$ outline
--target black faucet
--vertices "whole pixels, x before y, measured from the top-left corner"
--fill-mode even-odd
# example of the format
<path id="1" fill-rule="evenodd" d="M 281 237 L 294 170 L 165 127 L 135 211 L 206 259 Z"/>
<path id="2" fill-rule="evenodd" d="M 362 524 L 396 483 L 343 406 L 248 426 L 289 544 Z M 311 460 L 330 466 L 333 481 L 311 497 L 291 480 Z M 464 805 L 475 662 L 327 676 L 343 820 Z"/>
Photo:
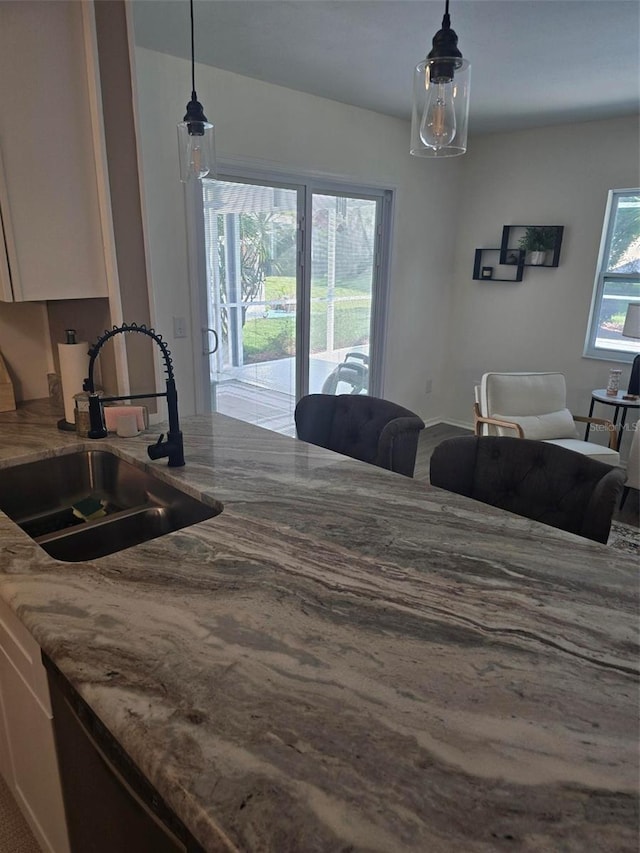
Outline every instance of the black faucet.
<path id="1" fill-rule="evenodd" d="M 106 330 L 96 343 L 88 352 L 90 358 L 87 378 L 84 383 L 84 389 L 89 395 L 89 411 L 90 429 L 87 436 L 93 439 L 104 438 L 108 434 L 104 422 L 102 404 L 115 401 L 166 397 L 168 410 L 169 428 L 166 442 L 162 433 L 157 442 L 148 446 L 148 455 L 153 460 L 168 457 L 168 467 L 185 466 L 182 434 L 179 427 L 177 397 L 171 356 L 167 346 L 159 334 L 143 325 L 125 323 L 120 327 L 115 326 L 110 330 Z M 95 391 L 93 375 L 95 361 L 103 345 L 111 338 L 118 334 L 128 332 L 142 333 L 153 339 L 161 349 L 167 374 L 166 383 L 166 392 L 120 396 L 100 397 Z"/>

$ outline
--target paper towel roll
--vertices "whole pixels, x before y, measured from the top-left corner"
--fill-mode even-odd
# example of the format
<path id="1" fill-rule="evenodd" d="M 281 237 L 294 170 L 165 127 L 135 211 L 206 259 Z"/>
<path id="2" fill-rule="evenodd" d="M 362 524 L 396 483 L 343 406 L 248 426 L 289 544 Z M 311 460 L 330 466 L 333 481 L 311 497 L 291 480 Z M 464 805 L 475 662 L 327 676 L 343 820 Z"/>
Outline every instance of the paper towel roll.
<path id="1" fill-rule="evenodd" d="M 75 406 L 74 395 L 83 390 L 83 381 L 87 377 L 89 360 L 88 352 L 89 344 L 85 341 L 72 344 L 58 343 L 62 389 L 65 415 L 65 420 L 72 426 L 75 422 Z"/>

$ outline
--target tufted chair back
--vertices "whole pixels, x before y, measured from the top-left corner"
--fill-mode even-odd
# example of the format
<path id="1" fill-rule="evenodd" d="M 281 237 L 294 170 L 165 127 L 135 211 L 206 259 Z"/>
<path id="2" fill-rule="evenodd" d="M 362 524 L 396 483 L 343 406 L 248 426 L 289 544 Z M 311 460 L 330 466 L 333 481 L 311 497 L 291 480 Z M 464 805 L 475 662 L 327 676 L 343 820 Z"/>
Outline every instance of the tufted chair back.
<path id="1" fill-rule="evenodd" d="M 371 396 L 312 394 L 302 398 L 296 406 L 295 419 L 298 438 L 302 440 L 410 477 L 413 477 L 419 434 L 425 425 L 422 419 L 409 410 L 392 402 Z"/>
<path id="2" fill-rule="evenodd" d="M 535 440 L 501 437 L 468 436 L 446 440 L 436 447 L 430 462 L 431 484 L 602 543 L 607 543 L 612 515 L 626 476 L 622 470 L 557 445 Z"/>
<path id="3" fill-rule="evenodd" d="M 640 489 L 640 420 L 632 427 L 633 433 L 626 469 L 626 481 L 620 506 L 621 510 L 623 507 L 630 488 L 636 489 Z"/>

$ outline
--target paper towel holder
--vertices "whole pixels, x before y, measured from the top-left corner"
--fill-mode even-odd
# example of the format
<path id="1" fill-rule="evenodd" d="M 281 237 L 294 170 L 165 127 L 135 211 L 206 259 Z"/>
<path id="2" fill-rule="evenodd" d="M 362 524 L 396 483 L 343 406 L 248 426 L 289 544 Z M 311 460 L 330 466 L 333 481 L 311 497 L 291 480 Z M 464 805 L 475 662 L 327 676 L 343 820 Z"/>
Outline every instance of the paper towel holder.
<path id="1" fill-rule="evenodd" d="M 74 432 L 76 431 L 76 423 L 71 423 L 66 420 L 66 410 L 65 412 L 65 416 L 57 422 L 57 428 L 63 431 Z M 64 343 L 68 345 L 75 345 L 79 343 L 76 337 L 76 330 L 72 328 L 65 329 L 65 339 Z M 59 374 L 63 374 L 61 369 Z M 61 383 L 62 381 L 62 375 L 61 376 Z"/>

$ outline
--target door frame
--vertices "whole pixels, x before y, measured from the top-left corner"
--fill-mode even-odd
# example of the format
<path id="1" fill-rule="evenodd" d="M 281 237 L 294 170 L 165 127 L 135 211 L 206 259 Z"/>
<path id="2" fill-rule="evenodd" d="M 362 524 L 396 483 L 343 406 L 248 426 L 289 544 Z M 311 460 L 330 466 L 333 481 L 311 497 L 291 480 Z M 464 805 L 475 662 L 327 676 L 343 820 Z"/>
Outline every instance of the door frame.
<path id="1" fill-rule="evenodd" d="M 384 396 L 384 356 L 387 344 L 390 266 L 395 194 L 394 187 L 359 184 L 351 180 L 304 172 L 285 172 L 253 166 L 222 162 L 218 164 L 216 180 L 277 186 L 298 191 L 297 310 L 302 319 L 296 329 L 296 400 L 308 393 L 310 314 L 311 233 L 305 224 L 311 222 L 313 194 L 342 195 L 379 201 L 372 292 L 371 340 L 376 344 L 370 347 L 370 396 Z M 204 216 L 200 182 L 184 184 L 185 197 L 189 285 L 196 415 L 211 412 L 212 399 L 207 334 L 208 316 Z"/>

